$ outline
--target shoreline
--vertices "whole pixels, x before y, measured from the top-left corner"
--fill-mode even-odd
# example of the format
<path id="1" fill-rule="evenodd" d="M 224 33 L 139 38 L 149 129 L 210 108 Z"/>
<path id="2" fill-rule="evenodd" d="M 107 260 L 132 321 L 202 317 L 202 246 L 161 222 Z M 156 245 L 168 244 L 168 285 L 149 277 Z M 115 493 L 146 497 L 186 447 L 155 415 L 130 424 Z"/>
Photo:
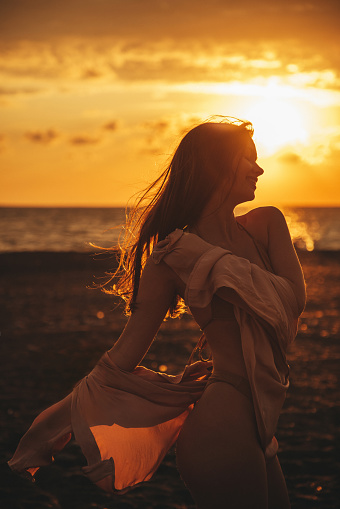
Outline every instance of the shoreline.
<path id="1" fill-rule="evenodd" d="M 7 270 L 12 270 L 16 269 L 26 270 L 40 268 L 44 270 L 52 270 L 51 261 L 56 263 L 55 268 L 76 269 L 84 269 L 97 268 L 101 264 L 114 266 L 115 258 L 114 253 L 93 251 L 86 252 L 70 251 L 8 251 L 0 253 L 0 273 L 4 273 Z M 308 251 L 295 248 L 301 264 L 310 261 L 315 263 L 324 258 L 336 261 L 339 257 L 340 251 L 328 250 Z"/>

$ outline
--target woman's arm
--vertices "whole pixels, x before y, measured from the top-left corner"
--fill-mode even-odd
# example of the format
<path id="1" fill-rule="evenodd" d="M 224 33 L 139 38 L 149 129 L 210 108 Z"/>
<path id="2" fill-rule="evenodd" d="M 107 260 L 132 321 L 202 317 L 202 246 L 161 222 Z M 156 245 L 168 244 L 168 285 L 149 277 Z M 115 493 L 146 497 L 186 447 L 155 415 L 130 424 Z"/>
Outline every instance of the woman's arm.
<path id="1" fill-rule="evenodd" d="M 176 293 L 176 282 L 175 275 L 171 269 L 163 262 L 156 265 L 150 257 L 147 262 L 141 277 L 139 288 L 136 301 L 136 307 L 130 317 L 124 330 L 118 340 L 109 351 L 109 356 L 118 367 L 127 371 L 131 371 L 141 362 L 149 348 L 169 308 Z"/>
<path id="2" fill-rule="evenodd" d="M 305 307 L 306 299 L 306 290 L 304 278 L 301 266 L 291 239 L 288 227 L 284 216 L 280 210 L 274 207 L 266 207 L 268 234 L 268 252 L 275 274 L 285 278 L 290 282 L 295 293 L 299 310 L 300 315 Z"/>

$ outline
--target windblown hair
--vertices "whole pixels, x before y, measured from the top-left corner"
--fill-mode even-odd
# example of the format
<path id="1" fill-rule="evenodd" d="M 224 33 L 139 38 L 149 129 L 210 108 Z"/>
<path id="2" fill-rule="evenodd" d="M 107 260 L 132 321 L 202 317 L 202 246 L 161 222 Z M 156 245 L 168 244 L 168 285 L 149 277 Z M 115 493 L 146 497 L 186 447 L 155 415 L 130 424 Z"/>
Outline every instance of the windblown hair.
<path id="1" fill-rule="evenodd" d="M 114 272 L 107 274 L 111 277 L 102 287 L 104 292 L 118 295 L 124 299 L 126 315 L 134 311 L 141 275 L 147 259 L 150 255 L 155 244 L 177 228 L 181 229 L 194 225 L 211 196 L 221 183 L 229 182 L 229 193 L 232 187 L 235 176 L 233 169 L 236 155 L 241 153 L 246 141 L 254 134 L 251 123 L 225 117 L 214 117 L 214 121 L 209 120 L 193 128 L 183 137 L 176 150 L 170 163 L 160 176 L 142 192 L 134 206 L 127 216 L 123 239 L 114 250 L 119 264 Z M 175 296 L 167 316 L 175 317 L 183 313 L 185 306 L 179 296 Z M 111 288 L 106 287 L 114 282 Z"/>

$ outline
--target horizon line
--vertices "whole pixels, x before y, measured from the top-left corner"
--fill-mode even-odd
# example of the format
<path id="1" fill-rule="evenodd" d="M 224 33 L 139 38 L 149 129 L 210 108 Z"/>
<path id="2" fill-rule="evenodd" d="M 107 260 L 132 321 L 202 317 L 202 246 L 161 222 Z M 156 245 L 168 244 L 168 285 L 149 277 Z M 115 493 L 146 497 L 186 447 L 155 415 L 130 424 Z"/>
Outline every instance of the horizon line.
<path id="1" fill-rule="evenodd" d="M 87 204 L 89 205 L 81 204 L 12 204 L 0 203 L 0 208 L 80 208 L 78 209 L 85 208 L 92 209 L 101 208 L 122 208 L 120 209 L 131 208 L 126 204 L 116 204 L 112 205 L 106 204 Z M 254 208 L 258 207 L 269 206 L 273 206 L 287 208 L 340 208 L 340 203 L 320 203 L 294 204 L 286 203 L 274 204 L 260 203 L 256 203 Z M 252 208 L 252 205 L 248 204 L 248 202 L 245 202 L 236 206 L 235 208 L 239 207 Z"/>

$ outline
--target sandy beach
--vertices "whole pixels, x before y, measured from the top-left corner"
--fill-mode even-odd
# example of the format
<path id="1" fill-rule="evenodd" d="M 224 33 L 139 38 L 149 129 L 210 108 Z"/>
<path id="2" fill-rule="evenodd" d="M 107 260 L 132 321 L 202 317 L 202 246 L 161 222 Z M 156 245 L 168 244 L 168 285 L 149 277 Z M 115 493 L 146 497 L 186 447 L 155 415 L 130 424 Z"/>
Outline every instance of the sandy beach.
<path id="1" fill-rule="evenodd" d="M 194 509 L 194 503 L 176 471 L 174 450 L 170 451 L 157 473 L 151 481 L 123 496 L 110 496 L 92 485 L 81 473 L 84 460 L 77 443 L 71 442 L 50 466 L 40 469 L 35 484 L 11 473 L 6 463 L 13 453 L 20 438 L 38 413 L 70 392 L 74 384 L 93 368 L 96 362 L 118 337 L 126 320 L 115 299 L 89 287 L 96 276 L 102 275 L 113 263 L 108 259 L 93 259 L 93 255 L 72 253 L 8 253 L 0 255 L 1 284 L 0 288 L 1 358 L 1 483 L 0 506 L 4 509 L 56 509 L 125 508 Z M 300 321 L 298 337 L 289 352 L 291 371 L 291 384 L 276 434 L 280 444 L 279 458 L 286 477 L 293 509 L 315 508 L 330 509 L 339 507 L 340 453 L 339 449 L 340 409 L 339 369 L 340 349 L 340 265 L 338 252 L 299 252 L 307 283 L 308 303 Z M 200 333 L 188 315 L 179 320 L 165 322 L 144 361 L 145 366 L 158 370 L 160 365 L 166 365 L 169 373 L 178 373 L 185 363 Z"/>

